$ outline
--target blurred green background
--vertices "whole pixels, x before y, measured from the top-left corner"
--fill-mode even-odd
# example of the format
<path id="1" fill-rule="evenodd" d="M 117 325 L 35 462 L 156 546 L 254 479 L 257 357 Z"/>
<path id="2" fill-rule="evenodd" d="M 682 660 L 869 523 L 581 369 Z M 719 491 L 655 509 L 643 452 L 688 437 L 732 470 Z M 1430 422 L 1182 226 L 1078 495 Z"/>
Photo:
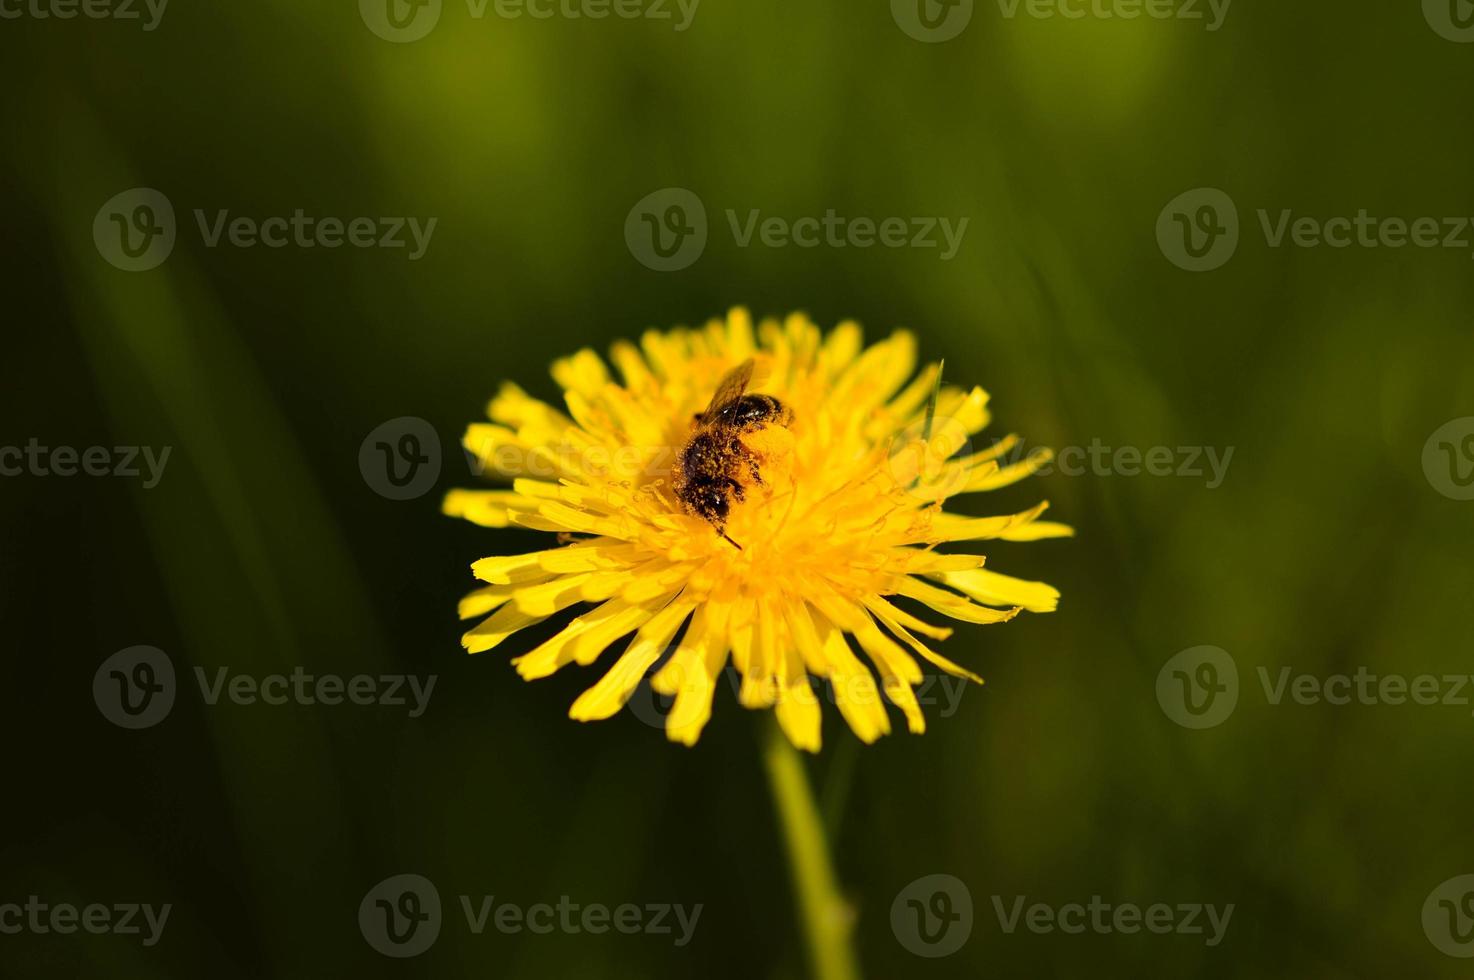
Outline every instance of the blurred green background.
<path id="1" fill-rule="evenodd" d="M 433 31 L 411 44 L 381 40 L 351 3 L 272 3 L 169 6 L 160 21 L 0 19 L 5 354 L 0 444 L 174 446 L 163 481 L 18 476 L 1 479 L 0 607 L 9 669 L 0 901 L 171 903 L 175 907 L 158 946 L 119 936 L 0 935 L 2 972 L 15 976 L 805 977 L 807 966 L 751 717 L 724 688 L 699 747 L 680 749 L 632 714 L 585 726 L 564 717 L 596 669 L 523 684 L 501 650 L 467 658 L 454 612 L 474 558 L 542 546 L 541 534 L 484 531 L 438 515 L 439 492 L 471 480 L 453 449 L 435 491 L 410 501 L 385 500 L 359 476 L 359 443 L 385 419 L 424 417 L 449 449 L 504 377 L 553 399 L 547 364 L 559 354 L 749 305 L 757 315 L 805 309 L 822 325 L 857 317 L 873 339 L 908 325 L 953 379 L 993 393 L 996 435 L 1017 430 L 1033 445 L 1235 447 L 1226 479 L 1052 474 L 968 503 L 975 513 L 1014 511 L 1046 496 L 1077 539 L 991 547 L 990 567 L 1059 586 L 1060 612 L 958 631 L 943 651 L 987 677 L 921 737 L 898 734 L 860 751 L 831 708 L 811 775 L 827 807 L 866 976 L 1465 974 L 1424 935 L 1420 910 L 1436 884 L 1474 870 L 1469 834 L 1474 728 L 1469 706 L 1270 705 L 1255 672 L 1446 674 L 1471 671 L 1474 503 L 1447 498 L 1425 478 L 1421 454 L 1435 428 L 1474 412 L 1474 244 L 1459 248 L 1269 248 L 1256 214 L 1474 216 L 1468 110 L 1474 48 L 1439 35 L 1417 4 L 1234 4 L 1214 32 L 1202 20 L 1036 17 L 979 1 L 959 36 L 933 45 L 908 36 L 885 4 L 702 3 L 683 32 L 671 20 L 480 17 L 448 0 Z M 179 669 L 437 674 L 427 713 L 356 707 L 205 706 L 187 683 L 168 719 L 142 732 L 113 727 L 91 701 L 92 674 L 108 655 L 138 643 L 164 648 Z M 695 937 L 471 934 L 459 919 L 460 893 L 512 902 L 703 903 Z M 237 215 L 434 216 L 439 222 L 423 259 L 388 249 L 206 248 L 193 209 Z M 955 259 L 927 249 L 737 246 L 724 214 L 946 216 L 970 220 Z M 993 900 L 1235 904 L 1226 937 L 1004 932 L 992 904 Z M 358 902 L 378 880 L 403 871 L 427 875 L 447 905 L 447 923 L 431 951 L 403 962 L 374 953 L 357 930 Z M 1192 274 L 1164 258 L 1153 229 L 1168 200 L 1199 186 L 1223 188 L 1239 207 L 1240 245 L 1222 268 Z M 120 272 L 93 245 L 93 216 L 112 195 L 142 185 L 167 194 L 178 217 L 178 244 L 158 269 Z M 677 185 L 705 202 L 711 235 L 699 261 L 673 273 L 648 270 L 625 247 L 625 216 L 645 194 Z M 1242 682 L 1232 718 L 1200 732 L 1176 725 L 1156 702 L 1157 671 L 1177 652 L 1204 643 L 1230 651 Z M 970 940 L 945 959 L 915 957 L 892 928 L 891 903 L 912 880 L 938 872 L 963 880 L 975 906 Z"/>

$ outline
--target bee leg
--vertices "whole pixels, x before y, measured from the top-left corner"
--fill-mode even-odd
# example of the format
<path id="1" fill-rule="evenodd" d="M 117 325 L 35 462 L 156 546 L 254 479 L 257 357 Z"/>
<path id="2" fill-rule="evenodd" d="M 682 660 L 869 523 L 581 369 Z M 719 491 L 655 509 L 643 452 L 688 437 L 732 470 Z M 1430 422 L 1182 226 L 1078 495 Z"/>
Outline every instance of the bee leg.
<path id="1" fill-rule="evenodd" d="M 765 485 L 761 475 L 759 464 L 760 460 L 746 445 L 739 440 L 734 439 L 729 446 L 730 450 L 736 458 L 745 464 L 750 479 L 759 486 Z"/>
<path id="2" fill-rule="evenodd" d="M 745 494 L 743 486 L 737 481 L 727 477 L 725 481 L 729 491 L 736 500 L 740 502 L 744 499 Z M 725 508 L 724 508 L 722 524 L 716 526 L 719 535 L 739 551 L 743 550 L 741 545 L 731 538 L 725 531 Z"/>

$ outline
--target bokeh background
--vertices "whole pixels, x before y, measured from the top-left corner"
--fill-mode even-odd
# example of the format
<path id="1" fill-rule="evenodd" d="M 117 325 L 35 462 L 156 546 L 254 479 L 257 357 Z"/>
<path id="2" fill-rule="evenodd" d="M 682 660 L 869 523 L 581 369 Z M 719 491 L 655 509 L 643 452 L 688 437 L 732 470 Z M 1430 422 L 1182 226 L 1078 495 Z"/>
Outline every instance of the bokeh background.
<path id="1" fill-rule="evenodd" d="M 1474 48 L 1440 35 L 1418 4 L 1234 3 L 1215 32 L 1203 20 L 1035 17 L 979 1 L 958 37 L 923 44 L 882 4 L 703 1 L 683 32 L 671 20 L 483 18 L 448 0 L 433 31 L 409 44 L 376 37 L 352 2 L 170 5 L 159 23 L 25 17 L 0 21 L 5 339 L 0 444 L 173 446 L 163 481 L 22 476 L 1 479 L 0 609 L 7 663 L 0 901 L 173 903 L 162 943 L 117 936 L 0 935 L 0 970 L 11 976 L 805 977 L 807 964 L 751 716 L 724 691 L 698 748 L 676 748 L 634 715 L 578 726 L 564 712 L 594 670 L 524 685 L 499 651 L 467 658 L 454 612 L 475 558 L 539 546 L 536 534 L 484 531 L 438 515 L 439 493 L 472 479 L 452 451 L 433 493 L 388 501 L 359 475 L 359 443 L 388 418 L 423 417 L 450 447 L 504 377 L 555 398 L 546 365 L 559 354 L 749 305 L 757 315 L 804 309 L 825 325 L 854 316 L 874 338 L 908 325 L 954 380 L 982 383 L 994 395 L 995 428 L 1044 445 L 1235 447 L 1227 478 L 1051 474 L 974 502 L 979 514 L 1046 499 L 1077 539 L 991 548 L 990 566 L 1060 587 L 1060 611 L 957 632 L 945 652 L 987 676 L 922 738 L 899 734 L 860 750 L 831 709 L 810 773 L 824 805 L 866 975 L 1458 976 L 1468 970 L 1425 936 L 1420 910 L 1436 884 L 1474 869 L 1469 832 L 1474 736 L 1470 707 L 1269 705 L 1255 672 L 1470 673 L 1473 503 L 1447 498 L 1424 476 L 1423 445 L 1435 428 L 1474 412 L 1474 238 L 1465 248 L 1269 248 L 1255 214 L 1474 216 L 1468 110 Z M 180 669 L 437 674 L 430 710 L 204 705 L 187 687 L 165 722 L 136 733 L 109 724 L 90 697 L 97 665 L 134 643 L 162 647 Z M 643 935 L 471 935 L 458 918 L 459 893 L 513 902 L 703 903 L 693 942 Z M 192 209 L 250 215 L 438 217 L 429 250 L 205 248 Z M 774 214 L 969 218 L 961 250 L 737 247 L 727 209 Z M 1004 933 L 992 896 L 1012 901 L 1235 904 L 1227 937 Z M 358 933 L 357 905 L 369 887 L 400 871 L 428 875 L 448 905 L 440 941 L 412 961 L 383 958 Z M 93 216 L 112 195 L 142 185 L 167 194 L 179 216 L 179 241 L 164 265 L 132 274 L 104 262 L 92 239 Z M 1243 232 L 1233 259 L 1212 272 L 1183 272 L 1159 250 L 1154 227 L 1166 202 L 1195 187 L 1221 187 L 1237 204 Z M 699 261 L 673 273 L 648 270 L 625 247 L 625 217 L 645 194 L 676 185 L 705 202 L 711 236 Z M 1187 730 L 1157 704 L 1157 671 L 1178 651 L 1207 643 L 1231 653 L 1242 681 L 1237 711 L 1217 728 Z M 912 880 L 938 872 L 963 880 L 976 908 L 970 940 L 945 959 L 913 956 L 892 927 L 891 902 Z"/>

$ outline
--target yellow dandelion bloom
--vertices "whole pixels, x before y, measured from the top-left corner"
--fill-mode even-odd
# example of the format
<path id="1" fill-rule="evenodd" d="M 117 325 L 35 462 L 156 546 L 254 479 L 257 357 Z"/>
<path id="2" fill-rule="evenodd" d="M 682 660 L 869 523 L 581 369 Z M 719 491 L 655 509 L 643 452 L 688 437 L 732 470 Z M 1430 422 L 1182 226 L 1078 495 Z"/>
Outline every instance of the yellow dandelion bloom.
<path id="1" fill-rule="evenodd" d="M 653 689 L 674 699 L 665 723 L 669 739 L 693 745 L 710 717 L 714 692 L 729 660 L 741 677 L 738 700 L 749 708 L 772 708 L 793 745 L 814 752 L 820 745 L 820 694 L 810 678 L 822 678 L 847 724 L 867 744 L 891 729 L 884 699 L 899 707 L 913 733 L 926 725 L 913 688 L 924 679 L 919 659 L 958 677 L 981 680 L 924 643 L 952 633 L 896 605 L 898 596 L 963 623 L 986 624 L 1056 608 L 1058 592 L 1045 584 L 984 570 L 982 555 L 940 551 L 939 545 L 995 539 L 1029 541 L 1072 534 L 1068 526 L 1040 520 L 1047 502 L 1013 515 L 980 518 L 948 513 L 942 504 L 954 494 L 995 489 L 1028 477 L 1049 459 L 1043 451 L 1005 465 L 1016 436 L 972 452 L 968 440 L 990 421 L 985 391 L 939 385 L 939 365 L 916 370 L 916 339 L 904 330 L 867 349 L 858 326 L 847 321 L 825 335 L 802 314 L 754 326 L 744 309 L 699 329 L 645 333 L 638 346 L 620 341 L 610 353 L 619 378 L 589 349 L 554 363 L 552 374 L 566 394 L 560 410 L 507 383 L 489 404 L 490 422 L 470 425 L 463 444 L 486 472 L 511 480 L 510 489 L 452 490 L 444 500 L 444 512 L 489 527 L 518 526 L 559 533 L 559 546 L 526 554 L 482 558 L 471 569 L 484 584 L 459 603 L 462 619 L 484 617 L 462 640 L 470 653 L 492 649 L 525 628 L 582 605 L 560 632 L 512 661 L 524 679 L 543 678 L 569 663 L 591 664 L 624 636 L 635 635 L 600 680 L 573 702 L 570 718 L 603 720 L 619 711 L 651 668 Z M 751 360 L 751 389 L 784 407 L 782 424 L 753 425 L 739 434 L 729 510 L 720 526 L 693 508 L 683 487 L 683 455 L 719 385 Z"/>

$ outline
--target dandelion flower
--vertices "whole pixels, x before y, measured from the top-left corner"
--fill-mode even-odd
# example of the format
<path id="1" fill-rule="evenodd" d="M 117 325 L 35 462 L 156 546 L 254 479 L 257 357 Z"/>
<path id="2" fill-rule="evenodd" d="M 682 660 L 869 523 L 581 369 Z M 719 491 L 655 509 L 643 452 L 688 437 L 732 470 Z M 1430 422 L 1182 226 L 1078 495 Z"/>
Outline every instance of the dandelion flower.
<path id="1" fill-rule="evenodd" d="M 794 746 L 814 752 L 820 746 L 820 678 L 849 727 L 867 744 L 891 730 L 885 699 L 898 707 L 912 733 L 926 726 L 914 689 L 923 680 L 921 661 L 961 678 L 981 678 L 926 645 L 951 634 L 898 604 L 972 624 L 1004 623 L 1022 611 L 1051 612 L 1059 600 L 1055 588 L 984 569 L 981 555 L 942 550 L 940 546 L 994 539 L 1028 541 L 1070 535 L 1068 526 L 1039 520 L 1048 503 L 1001 517 L 968 517 L 943 510 L 948 497 L 1010 485 L 1036 471 L 1049 457 L 1045 451 L 1005 463 L 1018 440 L 1012 435 L 974 452 L 968 441 L 990 421 L 985 391 L 940 385 L 938 364 L 916 370 L 916 339 L 904 330 L 867 348 L 853 322 L 823 333 L 802 314 L 754 325 L 743 309 L 700 328 L 645 333 L 638 346 L 619 341 L 610 352 L 617 379 L 598 355 L 587 349 L 554 363 L 552 375 L 565 392 L 560 410 L 507 383 L 489 404 L 490 422 L 470 425 L 463 445 L 485 471 L 511 481 L 510 489 L 453 489 L 444 500 L 444 512 L 489 527 L 520 526 L 559 534 L 556 546 L 526 554 L 482 558 L 471 569 L 484 584 L 460 601 L 462 619 L 484 618 L 462 638 L 469 653 L 490 650 L 531 625 L 580 607 L 558 633 L 512 661 L 524 679 L 542 678 L 573 662 L 586 667 L 629 634 L 634 635 L 601 678 L 572 704 L 569 717 L 586 722 L 615 715 L 653 667 L 652 688 L 674 699 L 665 722 L 670 740 L 694 745 L 710 716 L 715 689 L 729 661 L 741 678 L 737 699 L 748 708 L 771 708 Z M 751 387 L 785 406 L 785 424 L 758 428 L 741 439 L 753 472 L 720 528 L 682 501 L 679 460 L 718 384 L 749 359 L 755 367 Z"/>

